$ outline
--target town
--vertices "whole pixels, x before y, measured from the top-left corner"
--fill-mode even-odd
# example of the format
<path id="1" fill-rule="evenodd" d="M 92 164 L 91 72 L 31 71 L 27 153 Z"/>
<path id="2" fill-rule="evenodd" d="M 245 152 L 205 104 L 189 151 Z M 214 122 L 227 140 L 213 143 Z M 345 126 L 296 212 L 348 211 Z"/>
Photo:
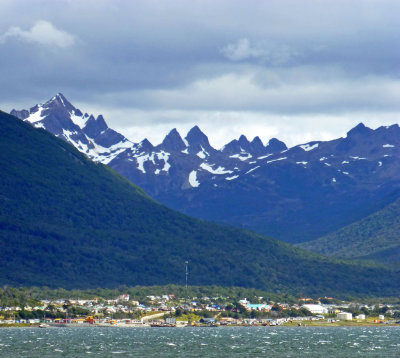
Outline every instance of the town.
<path id="1" fill-rule="evenodd" d="M 0 326 L 19 325 L 57 326 L 61 327 L 70 326 L 82 327 L 92 325 L 99 326 L 134 327 L 219 326 L 243 326 L 262 325 L 266 326 L 287 325 L 305 326 L 320 325 L 353 325 L 400 324 L 400 304 L 396 302 L 371 304 L 360 301 L 345 301 L 329 297 L 322 297 L 317 299 L 307 298 L 290 299 L 291 302 L 280 302 L 268 300 L 261 296 L 254 296 L 251 300 L 246 298 L 237 299 L 226 296 L 209 296 L 178 297 L 171 293 L 159 295 L 147 295 L 139 299 L 127 293 L 123 293 L 111 299 L 96 297 L 84 299 L 61 298 L 36 300 L 34 304 L 4 305 L 0 306 Z"/>

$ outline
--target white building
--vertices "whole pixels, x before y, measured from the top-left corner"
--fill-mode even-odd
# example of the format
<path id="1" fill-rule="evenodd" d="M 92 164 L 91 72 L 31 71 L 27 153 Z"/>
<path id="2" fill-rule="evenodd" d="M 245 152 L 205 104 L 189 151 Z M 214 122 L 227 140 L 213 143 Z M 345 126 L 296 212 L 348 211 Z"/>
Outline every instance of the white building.
<path id="1" fill-rule="evenodd" d="M 352 313 L 344 312 L 339 312 L 336 317 L 338 318 L 336 319 L 343 320 L 352 320 Z"/>
<path id="2" fill-rule="evenodd" d="M 325 307 L 321 305 L 315 304 L 306 304 L 301 306 L 302 308 L 306 308 L 308 310 L 312 313 L 315 314 L 324 314 L 328 313 L 328 309 Z"/>
<path id="3" fill-rule="evenodd" d="M 129 294 L 123 294 L 117 297 L 117 301 L 119 301 L 128 302 L 130 297 Z"/>

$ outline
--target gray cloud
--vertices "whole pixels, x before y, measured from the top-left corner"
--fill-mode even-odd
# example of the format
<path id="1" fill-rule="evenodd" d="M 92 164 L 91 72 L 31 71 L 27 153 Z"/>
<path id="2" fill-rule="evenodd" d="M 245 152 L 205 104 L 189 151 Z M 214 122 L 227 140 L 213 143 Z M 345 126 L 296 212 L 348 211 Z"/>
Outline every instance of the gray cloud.
<path id="1" fill-rule="evenodd" d="M 400 110 L 399 61 L 400 57 L 398 17 L 400 2 L 364 0 L 345 1 L 281 0 L 245 2 L 241 0 L 173 0 L 166 2 L 155 1 L 91 0 L 84 1 L 64 0 L 5 0 L 0 2 L 1 22 L 0 26 L 1 52 L 7 55 L 0 57 L 0 107 L 5 110 L 30 106 L 46 100 L 61 90 L 73 103 L 79 102 L 83 110 L 107 113 L 107 121 L 121 130 L 141 132 L 151 133 L 150 128 L 187 127 L 197 124 L 218 123 L 215 133 L 227 134 L 234 121 L 237 129 L 243 123 L 243 132 L 248 128 L 270 128 L 265 133 L 280 135 L 291 132 L 292 141 L 310 137 L 311 129 L 304 126 L 306 116 L 319 120 L 305 122 L 318 128 L 312 133 L 337 133 L 329 123 L 332 118 L 349 118 L 339 123 L 350 126 L 360 119 L 360 113 L 373 113 L 376 118 L 395 119 Z"/>

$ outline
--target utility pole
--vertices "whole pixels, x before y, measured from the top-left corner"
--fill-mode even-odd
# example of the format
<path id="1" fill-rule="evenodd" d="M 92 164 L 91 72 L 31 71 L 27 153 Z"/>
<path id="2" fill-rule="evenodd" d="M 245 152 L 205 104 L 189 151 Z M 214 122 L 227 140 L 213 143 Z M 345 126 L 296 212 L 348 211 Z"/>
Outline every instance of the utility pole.
<path id="1" fill-rule="evenodd" d="M 186 299 L 188 299 L 188 263 L 190 262 L 186 261 L 185 262 L 185 287 Z M 187 302 L 187 306 L 188 308 L 188 304 Z"/>
<path id="2" fill-rule="evenodd" d="M 185 286 L 187 292 L 188 284 L 188 261 L 185 261 L 185 270 L 186 284 Z"/>

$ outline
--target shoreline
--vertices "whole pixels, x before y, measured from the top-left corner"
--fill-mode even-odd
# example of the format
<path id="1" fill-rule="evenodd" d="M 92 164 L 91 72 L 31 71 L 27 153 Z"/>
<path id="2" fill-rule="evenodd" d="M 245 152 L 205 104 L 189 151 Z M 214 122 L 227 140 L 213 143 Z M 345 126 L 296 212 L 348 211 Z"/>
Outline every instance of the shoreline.
<path id="1" fill-rule="evenodd" d="M 319 324 L 305 324 L 300 326 L 296 324 L 289 324 L 265 326 L 261 325 L 229 325 L 207 326 L 192 325 L 169 327 L 152 327 L 149 325 L 125 324 L 117 325 L 92 324 L 88 325 L 76 324 L 55 326 L 57 325 L 51 325 L 47 327 L 40 327 L 40 324 L 19 323 L 13 324 L 0 324 L 0 328 L 38 328 L 42 329 L 57 328 L 61 329 L 64 328 L 86 328 L 84 329 L 93 328 L 153 328 L 151 329 L 160 328 L 238 328 L 249 327 L 256 328 L 265 327 L 266 329 L 273 328 L 320 328 L 324 327 L 335 328 L 345 328 L 352 327 L 356 328 L 371 327 L 400 327 L 400 324 L 392 323 L 361 323 L 357 324 L 349 322 L 350 323 L 338 324 L 321 323 Z"/>

